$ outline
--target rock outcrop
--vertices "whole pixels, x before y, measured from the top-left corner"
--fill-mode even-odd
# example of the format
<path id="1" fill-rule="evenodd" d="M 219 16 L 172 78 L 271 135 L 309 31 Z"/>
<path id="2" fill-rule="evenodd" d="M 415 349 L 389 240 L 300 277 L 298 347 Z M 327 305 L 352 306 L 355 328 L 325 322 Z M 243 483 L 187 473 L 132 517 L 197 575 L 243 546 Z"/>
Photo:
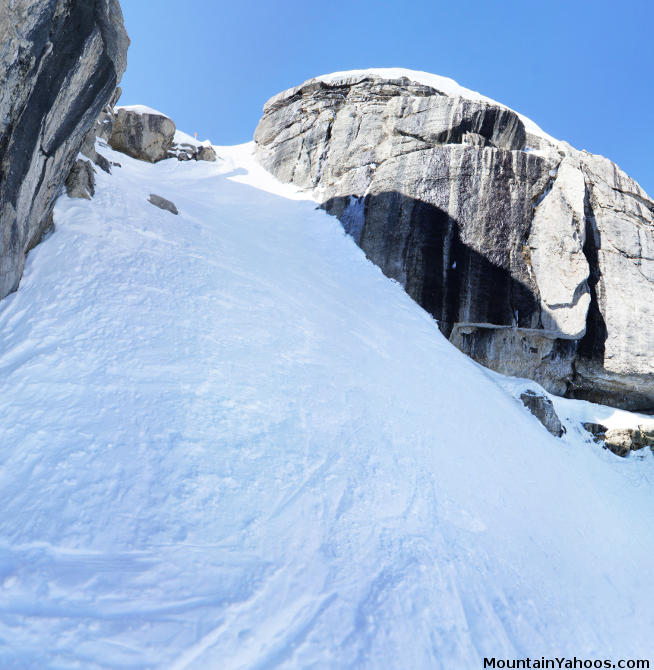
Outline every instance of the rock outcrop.
<path id="1" fill-rule="evenodd" d="M 211 146 L 199 146 L 196 154 L 195 155 L 196 160 L 200 161 L 215 162 L 217 159 L 217 155 L 214 148 Z"/>
<path id="2" fill-rule="evenodd" d="M 103 131 L 107 136 L 107 140 L 113 149 L 142 161 L 155 163 L 165 159 L 175 157 L 180 161 L 217 161 L 217 156 L 213 147 L 207 142 L 201 143 L 182 133 L 181 137 L 188 137 L 188 141 L 176 141 L 176 126 L 172 119 L 161 113 L 146 107 L 138 105 L 129 107 L 119 107 L 108 112 L 96 123 L 99 137 Z"/>
<path id="3" fill-rule="evenodd" d="M 126 154 L 134 158 L 152 163 L 160 161 L 170 157 L 176 128 L 172 119 L 158 112 L 144 107 L 120 107 L 115 110 L 109 144 L 115 150 Z"/>
<path id="4" fill-rule="evenodd" d="M 107 173 L 111 173 L 112 163 L 96 149 L 96 144 L 98 140 L 107 145 L 112 133 L 115 117 L 114 108 L 123 91 L 118 87 L 115 91 L 108 105 L 105 106 L 86 136 L 80 150 L 83 155 Z"/>
<path id="5" fill-rule="evenodd" d="M 16 289 L 22 273 L 26 253 L 38 242 L 46 228 L 51 225 L 53 205 L 76 159 L 82 142 L 103 108 L 110 100 L 125 69 L 128 40 L 117 0 L 13 0 L 1 4 L 0 17 L 0 298 Z"/>
<path id="6" fill-rule="evenodd" d="M 551 400 L 543 394 L 529 390 L 524 392 L 520 395 L 520 399 L 525 407 L 537 418 L 550 433 L 556 437 L 561 437 L 566 431 L 562 425 Z"/>
<path id="7" fill-rule="evenodd" d="M 173 145 L 171 155 L 175 156 L 180 161 L 203 161 L 214 162 L 218 159 L 214 148 L 208 142 L 202 143 L 195 141 L 189 142 L 182 141 Z"/>
<path id="8" fill-rule="evenodd" d="M 90 200 L 95 194 L 95 181 L 93 164 L 88 160 L 78 159 L 74 164 L 65 182 L 66 192 L 68 197 L 86 199 Z"/>
<path id="9" fill-rule="evenodd" d="M 610 429 L 601 424 L 595 423 L 583 423 L 584 428 L 593 435 L 594 440 L 619 456 L 624 457 L 628 456 L 631 451 L 636 451 L 648 447 L 654 453 L 654 425 L 647 426 L 641 425 L 634 428 L 616 428 Z"/>
<path id="10" fill-rule="evenodd" d="M 550 392 L 638 410 L 654 410 L 654 212 L 654 203 L 634 181 L 607 159 L 575 149 L 546 135 L 528 119 L 447 79 L 421 73 L 375 70 L 339 74 L 308 81 L 269 100 L 255 134 L 258 159 L 281 180 L 311 190 L 329 212 L 335 214 L 371 260 L 436 318 L 442 331 L 456 346 L 480 362 L 500 372 L 535 379 Z"/>
<path id="11" fill-rule="evenodd" d="M 109 104 L 104 107 L 100 115 L 87 133 L 80 148 L 80 152 L 87 160 L 79 158 L 75 161 L 65 182 L 67 197 L 76 198 L 91 199 L 95 194 L 95 172 L 94 165 L 111 175 L 111 167 L 119 164 L 112 162 L 96 149 L 98 140 L 105 148 L 111 135 L 115 116 L 113 109 L 116 102 L 122 93 L 119 86 L 114 93 Z"/>

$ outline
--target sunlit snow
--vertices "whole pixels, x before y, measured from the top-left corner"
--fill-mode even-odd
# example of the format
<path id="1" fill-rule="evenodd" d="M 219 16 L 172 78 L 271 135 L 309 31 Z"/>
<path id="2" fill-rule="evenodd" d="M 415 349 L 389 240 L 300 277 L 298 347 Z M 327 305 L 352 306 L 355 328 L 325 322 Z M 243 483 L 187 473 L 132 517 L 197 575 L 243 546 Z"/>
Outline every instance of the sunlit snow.
<path id="1" fill-rule="evenodd" d="M 121 166 L 110 176 L 100 171 L 93 201 L 60 198 L 55 211 L 56 231 L 31 253 L 19 291 L 0 303 L 0 668 L 160 668 L 175 669 L 298 668 L 481 669 L 483 657 L 557 656 L 643 658 L 652 650 L 654 587 L 650 569 L 654 548 L 653 458 L 621 459 L 591 443 L 578 422 L 586 415 L 612 411 L 562 400 L 556 404 L 569 432 L 556 440 L 513 398 L 523 383 L 488 373 L 448 344 L 432 319 L 364 256 L 338 222 L 290 187 L 283 187 L 253 163 L 249 146 L 218 149 L 217 163 L 165 161 L 154 166 L 102 150 Z M 172 200 L 181 212 L 176 217 L 147 203 L 150 192 Z"/>

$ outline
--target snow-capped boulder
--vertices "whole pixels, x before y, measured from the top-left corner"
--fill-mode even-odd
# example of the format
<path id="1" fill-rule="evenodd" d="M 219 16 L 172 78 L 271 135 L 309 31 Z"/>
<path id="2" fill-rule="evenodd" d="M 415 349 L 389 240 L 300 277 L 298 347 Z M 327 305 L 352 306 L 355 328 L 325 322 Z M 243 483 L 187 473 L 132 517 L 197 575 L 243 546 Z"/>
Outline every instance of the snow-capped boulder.
<path id="1" fill-rule="evenodd" d="M 373 70 L 341 73 L 317 78 L 277 95 L 267 103 L 255 134 L 259 161 L 281 180 L 311 190 L 329 212 L 337 215 L 367 255 L 438 320 L 442 331 L 463 351 L 498 372 L 535 379 L 550 392 L 636 409 L 654 409 L 654 220 L 654 203 L 637 184 L 607 159 L 580 151 L 547 135 L 530 120 L 496 102 L 437 75 L 401 70 Z"/>
<path id="2" fill-rule="evenodd" d="M 169 157 L 173 144 L 176 129 L 174 121 L 162 113 L 143 106 L 133 106 L 129 107 L 119 107 L 115 111 L 109 143 L 112 148 L 137 159 L 153 163 L 160 161 Z"/>
<path id="3" fill-rule="evenodd" d="M 109 101 L 126 66 L 126 53 L 129 42 L 117 0 L 13 0 L 4 3 L 0 12 L 0 206 L 0 298 L 16 289 L 23 270 L 26 252 L 37 243 L 46 228 L 50 225 L 53 205 L 78 154 L 82 142 L 103 108 Z"/>

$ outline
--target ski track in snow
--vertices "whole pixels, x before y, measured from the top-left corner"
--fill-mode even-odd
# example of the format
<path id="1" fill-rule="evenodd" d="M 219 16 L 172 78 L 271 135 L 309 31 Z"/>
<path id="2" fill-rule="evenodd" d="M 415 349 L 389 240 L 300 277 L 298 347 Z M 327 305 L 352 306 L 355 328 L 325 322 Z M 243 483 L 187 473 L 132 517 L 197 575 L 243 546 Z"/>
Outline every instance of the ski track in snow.
<path id="1" fill-rule="evenodd" d="M 554 400 L 569 429 L 563 440 L 553 439 L 514 397 L 528 382 L 499 377 L 468 360 L 442 337 L 432 319 L 371 264 L 333 218 L 256 167 L 248 146 L 216 148 L 221 159 L 215 164 L 168 160 L 153 166 L 101 149 L 122 165 L 111 177 L 99 171 L 94 201 L 59 199 L 55 213 L 56 231 L 30 254 L 20 290 L 0 303 L 0 505 L 0 668 L 203 668 L 480 668 L 485 655 L 506 658 L 553 656 L 644 658 L 653 651 L 654 587 L 649 571 L 654 548 L 653 457 L 620 459 L 590 443 L 578 421 L 598 418 L 632 422 L 634 416 L 574 401 Z M 148 204 L 150 192 L 173 200 L 181 212 L 177 218 Z"/>

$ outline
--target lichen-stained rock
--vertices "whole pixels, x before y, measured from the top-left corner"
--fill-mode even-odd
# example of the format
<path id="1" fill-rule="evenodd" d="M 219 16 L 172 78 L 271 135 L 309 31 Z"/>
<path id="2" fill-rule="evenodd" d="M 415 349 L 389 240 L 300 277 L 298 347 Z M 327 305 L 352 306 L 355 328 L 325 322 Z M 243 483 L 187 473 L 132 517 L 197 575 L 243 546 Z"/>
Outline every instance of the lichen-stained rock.
<path id="1" fill-rule="evenodd" d="M 575 149 L 546 135 L 532 122 L 500 104 L 439 77 L 423 73 L 372 70 L 342 73 L 310 80 L 269 100 L 255 134 L 258 160 L 280 179 L 311 190 L 327 211 L 336 215 L 371 260 L 436 318 L 442 331 L 454 344 L 480 362 L 503 373 L 535 379 L 552 393 L 585 398 L 632 409 L 654 410 L 654 204 L 638 185 L 608 160 Z"/>
<path id="2" fill-rule="evenodd" d="M 0 4 L 0 299 L 17 288 L 24 265 L 26 252 L 38 241 L 51 220 L 52 207 L 76 158 L 83 140 L 103 108 L 109 101 L 125 69 L 128 40 L 117 0 L 12 0 Z"/>
<path id="3" fill-rule="evenodd" d="M 601 424 L 595 423 L 583 423 L 584 428 L 593 435 L 595 441 L 602 444 L 618 456 L 625 457 L 632 451 L 636 451 L 648 447 L 654 452 L 654 425 L 640 425 L 634 428 L 616 428 L 610 429 Z"/>
<path id="4" fill-rule="evenodd" d="M 175 124 L 170 118 L 158 112 L 137 106 L 138 107 L 121 107 L 116 109 L 109 143 L 112 148 L 137 159 L 153 163 L 169 158 L 176 130 Z"/>

